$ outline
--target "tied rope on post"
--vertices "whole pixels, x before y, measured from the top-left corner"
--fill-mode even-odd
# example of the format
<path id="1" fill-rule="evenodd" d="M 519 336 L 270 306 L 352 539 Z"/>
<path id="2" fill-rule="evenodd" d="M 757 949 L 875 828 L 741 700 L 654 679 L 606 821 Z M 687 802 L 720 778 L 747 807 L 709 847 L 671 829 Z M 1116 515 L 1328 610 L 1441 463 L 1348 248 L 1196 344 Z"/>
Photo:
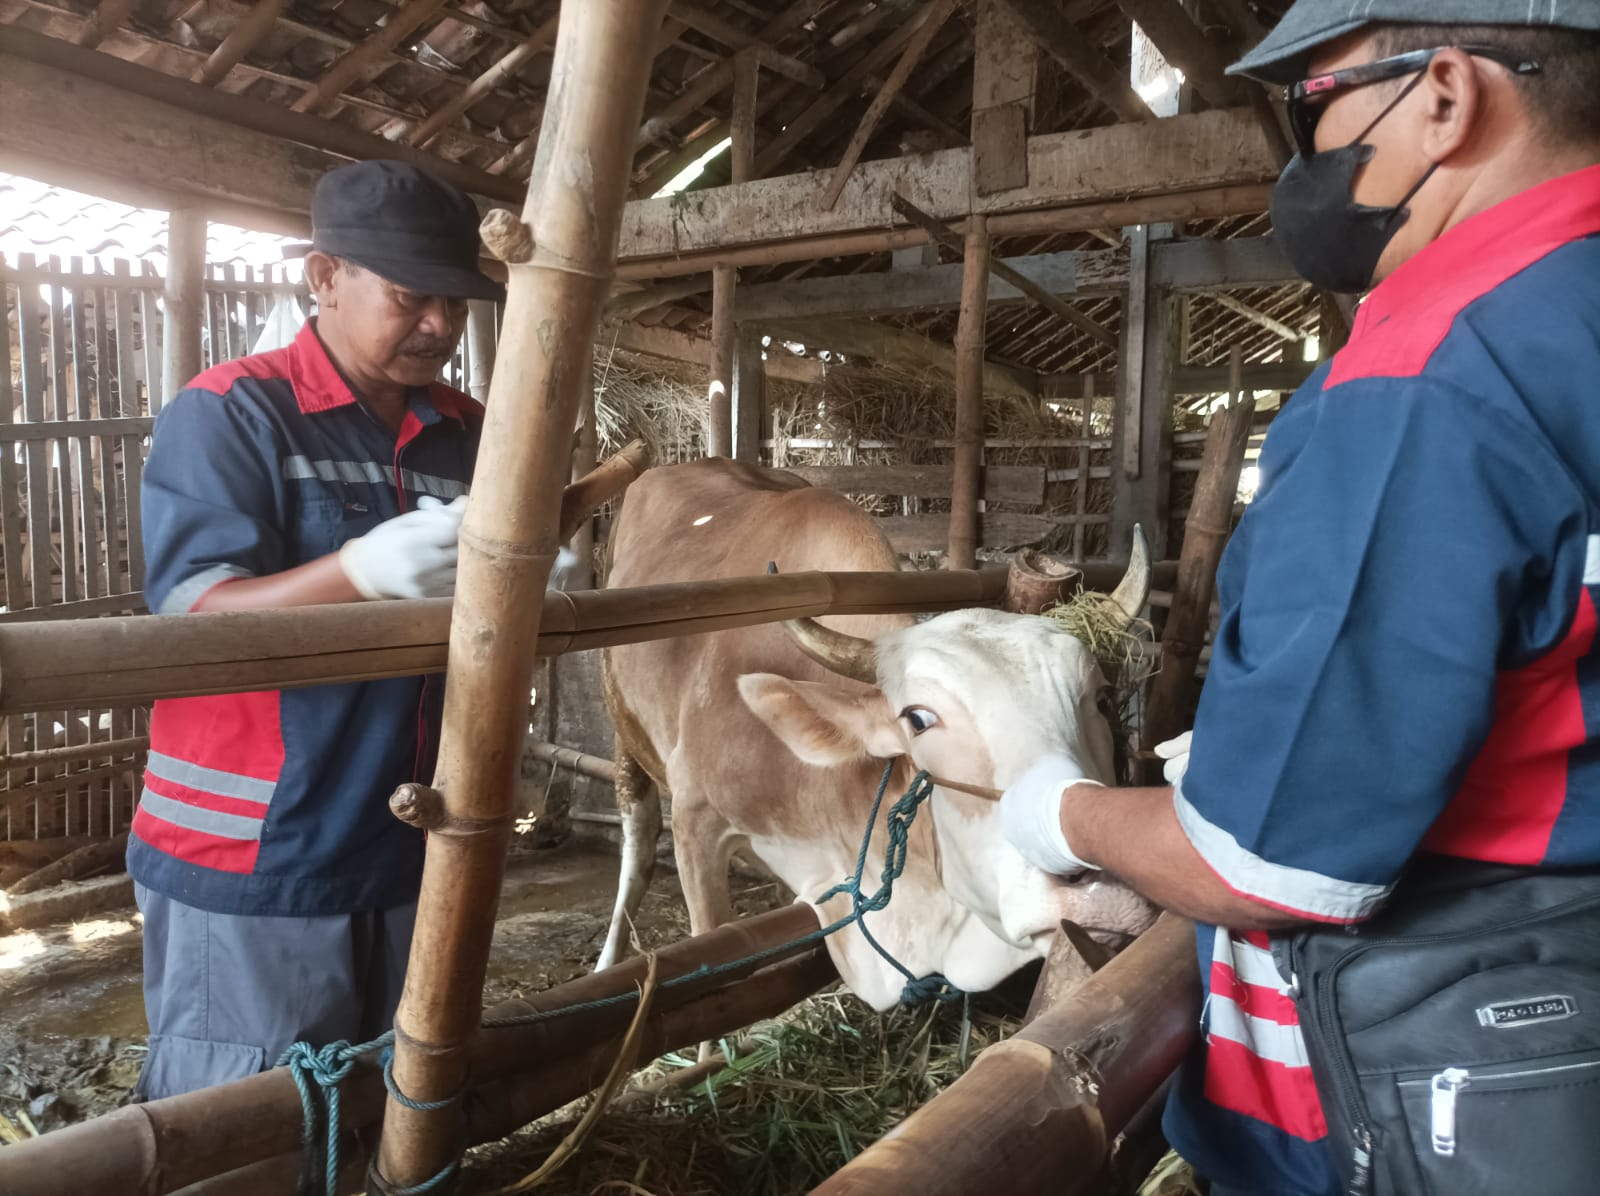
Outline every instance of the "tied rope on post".
<path id="1" fill-rule="evenodd" d="M 865 914 L 886 909 L 908 859 L 910 829 L 920 807 L 931 797 L 936 784 L 928 773 L 919 770 L 907 790 L 889 809 L 886 819 L 887 839 L 879 888 L 869 896 L 862 891 L 871 841 L 895 764 L 887 764 L 876 792 L 853 874 L 815 899 L 818 906 L 843 893 L 851 898 L 851 911 L 828 925 L 792 941 L 717 965 L 705 965 L 649 988 L 665 991 L 740 971 L 822 941 L 854 923 L 874 950 L 906 979 L 900 1002 L 911 1006 L 930 999 L 945 1002 L 963 999 L 966 995 L 938 973 L 918 978 L 873 937 L 865 924 Z M 398 1090 L 392 1077 L 393 1030 L 376 1039 L 354 1046 L 339 1040 L 318 1049 L 303 1041 L 292 1044 L 277 1062 L 290 1068 L 300 1094 L 305 1121 L 303 1137 L 307 1158 L 304 1191 L 315 1192 L 317 1140 L 324 1144 L 323 1196 L 338 1196 L 340 1085 L 359 1057 L 381 1049 L 384 1084 L 397 1101 L 416 1110 L 437 1110 L 460 1099 L 461 1093 L 433 1102 L 416 1102 Z M 641 999 L 641 990 L 636 990 L 553 1009 L 483 1021 L 485 1029 L 530 1025 L 567 1016 L 630 1004 Z M 447 1181 L 459 1168 L 459 1160 L 419 1186 L 391 1190 L 388 1196 L 422 1196 Z"/>

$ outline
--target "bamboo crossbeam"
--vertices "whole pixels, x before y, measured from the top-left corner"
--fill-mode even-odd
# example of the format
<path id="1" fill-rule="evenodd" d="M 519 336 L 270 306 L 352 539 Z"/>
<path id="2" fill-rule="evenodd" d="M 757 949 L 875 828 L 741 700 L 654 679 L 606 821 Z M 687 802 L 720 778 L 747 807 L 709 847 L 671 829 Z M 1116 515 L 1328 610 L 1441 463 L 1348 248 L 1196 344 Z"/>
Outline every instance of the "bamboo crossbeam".
<path id="1" fill-rule="evenodd" d="M 263 611 L 191 614 L 179 617 L 99 619 L 0 625 L 0 714 L 89 705 L 114 706 L 158 699 L 416 675 L 442 671 L 446 664 L 452 602 L 446 598 Z M 536 652 L 544 656 L 809 616 L 933 612 L 993 603 L 1004 592 L 1005 570 L 928 573 L 801 573 L 544 595 Z"/>
<path id="2" fill-rule="evenodd" d="M 136 736 L 121 739 L 57 746 L 35 750 L 21 751 L 0 755 L 0 772 L 8 772 L 30 767 L 73 762 L 104 757 L 117 759 L 149 749 L 149 736 Z"/>
<path id="3" fill-rule="evenodd" d="M 616 780 L 616 767 L 614 761 L 588 754 L 573 748 L 546 742 L 528 744 L 525 750 L 526 756 L 534 760 L 564 768 L 584 776 L 614 784 Z"/>
<path id="4" fill-rule="evenodd" d="M 1069 1196 L 1094 1190 L 1109 1145 L 1179 1064 L 1199 1025 L 1199 987 L 1192 924 L 1168 914 L 1108 965 L 1083 981 L 1012 1038 L 987 1049 L 961 1079 L 813 1191 L 815 1196 L 966 1196 L 995 1189 L 995 1176 L 1004 1176 L 1007 1196 Z"/>
<path id="5" fill-rule="evenodd" d="M 122 1109 L 0 1151 L 0 1190 L 11 1196 L 58 1196 L 70 1192 L 139 1193 L 143 1196 L 163 1196 L 199 1185 L 204 1192 L 286 1191 L 294 1187 L 238 1189 L 218 1182 L 289 1155 L 295 1160 L 294 1176 L 301 1158 L 302 1113 L 296 1088 L 287 1070 L 277 1069 L 239 1081 Z M 669 1036 L 653 1029 L 645 1049 L 657 1052 L 731 1031 L 786 1008 L 834 976 L 825 948 L 813 946 L 782 963 L 750 972 L 747 979 L 706 991 L 697 987 L 658 991 L 651 1020 L 681 1027 Z M 626 1006 L 573 1030 L 566 1018 L 549 1024 L 486 1033 L 471 1054 L 473 1082 L 491 1093 L 498 1082 L 548 1085 L 555 1104 L 526 1116 L 527 1121 L 587 1089 L 560 1096 L 555 1080 L 586 1069 L 606 1053 L 630 1015 Z M 662 948 L 657 952 L 658 974 L 663 981 L 794 940 L 818 928 L 812 906 L 792 905 Z M 527 1001 L 509 1002 L 486 1011 L 485 1018 L 494 1019 L 565 1006 L 634 990 L 643 971 L 642 958 L 556 987 Z M 345 1128 L 373 1126 L 382 1112 L 383 1083 L 373 1060 L 360 1061 L 341 1089 Z M 811 988 L 788 986 L 775 991 L 761 979 L 779 971 L 789 977 L 800 971 Z"/>

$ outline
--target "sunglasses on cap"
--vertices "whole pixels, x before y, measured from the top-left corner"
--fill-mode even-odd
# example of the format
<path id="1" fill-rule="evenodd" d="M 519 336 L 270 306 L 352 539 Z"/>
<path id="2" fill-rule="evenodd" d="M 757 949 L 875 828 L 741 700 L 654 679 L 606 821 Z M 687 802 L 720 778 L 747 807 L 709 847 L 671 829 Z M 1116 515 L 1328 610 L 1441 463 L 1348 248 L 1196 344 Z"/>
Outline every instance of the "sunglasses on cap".
<path id="1" fill-rule="evenodd" d="M 1289 118 L 1297 149 L 1303 157 L 1310 158 L 1316 154 L 1314 134 L 1326 105 L 1338 95 L 1357 88 L 1421 71 L 1439 54 L 1452 47 L 1438 47 L 1403 53 L 1347 68 L 1309 77 L 1285 89 Z M 1482 46 L 1455 47 L 1469 55 L 1496 62 L 1518 75 L 1532 75 L 1541 72 L 1540 64 L 1499 48 Z"/>

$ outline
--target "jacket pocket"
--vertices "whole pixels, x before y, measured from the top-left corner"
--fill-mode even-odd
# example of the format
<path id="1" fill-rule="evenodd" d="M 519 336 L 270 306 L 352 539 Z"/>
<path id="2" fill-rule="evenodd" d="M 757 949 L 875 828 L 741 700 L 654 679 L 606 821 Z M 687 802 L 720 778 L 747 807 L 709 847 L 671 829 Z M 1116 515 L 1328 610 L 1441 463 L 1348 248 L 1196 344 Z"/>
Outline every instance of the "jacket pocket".
<path id="1" fill-rule="evenodd" d="M 1600 1050 L 1590 1050 L 1542 1059 L 1480 1067 L 1445 1068 L 1432 1074 L 1401 1077 L 1396 1084 L 1424 1191 L 1432 1196 L 1504 1196 L 1509 1193 L 1537 1193 L 1541 1196 L 1591 1196 L 1600 1186 Z"/>

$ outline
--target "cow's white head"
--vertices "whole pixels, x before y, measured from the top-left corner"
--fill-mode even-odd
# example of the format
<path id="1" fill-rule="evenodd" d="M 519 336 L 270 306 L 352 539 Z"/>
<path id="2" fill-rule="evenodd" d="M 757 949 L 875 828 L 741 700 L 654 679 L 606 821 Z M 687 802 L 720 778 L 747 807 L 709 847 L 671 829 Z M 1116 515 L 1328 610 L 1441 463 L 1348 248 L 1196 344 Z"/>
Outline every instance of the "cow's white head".
<path id="1" fill-rule="evenodd" d="M 1115 784 L 1109 686 L 1093 655 L 1082 642 L 1042 617 L 979 609 L 948 613 L 872 640 L 849 636 L 803 620 L 789 626 L 801 650 L 836 672 L 873 687 L 799 682 L 767 673 L 741 676 L 739 689 L 748 705 L 802 761 L 836 766 L 861 757 L 908 757 L 916 768 L 958 784 L 1002 790 L 1047 751 L 1074 759 L 1087 777 Z M 973 927 L 947 950 L 944 973 L 961 988 L 977 991 L 993 986 L 1029 956 L 1044 954 L 1060 919 L 1067 917 L 1094 934 L 1114 938 L 1139 933 L 1154 920 L 1155 908 L 1125 886 L 1094 871 L 1071 877 L 1050 876 L 1027 864 L 1005 838 L 996 802 L 941 785 L 932 800 L 939 869 L 944 887 L 959 904 L 974 913 L 1007 950 L 973 949 L 984 936 Z M 1149 593 L 1149 566 L 1141 542 L 1109 605 L 1131 621 Z"/>

